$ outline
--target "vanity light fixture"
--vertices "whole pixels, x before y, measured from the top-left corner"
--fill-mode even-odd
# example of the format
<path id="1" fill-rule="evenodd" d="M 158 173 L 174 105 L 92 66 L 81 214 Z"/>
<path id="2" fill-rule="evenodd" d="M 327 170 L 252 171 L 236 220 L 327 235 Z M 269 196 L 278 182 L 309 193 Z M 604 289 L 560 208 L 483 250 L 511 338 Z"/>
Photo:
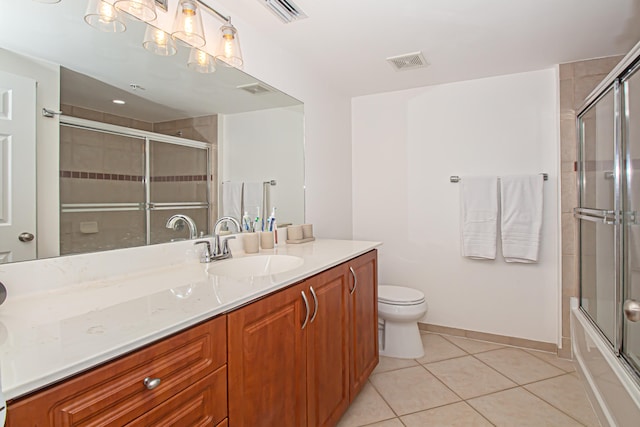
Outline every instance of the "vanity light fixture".
<path id="1" fill-rule="evenodd" d="M 157 17 L 154 0 L 114 0 L 113 6 L 118 10 L 124 12 L 133 17 L 144 22 L 149 22 L 155 20 Z"/>
<path id="2" fill-rule="evenodd" d="M 191 49 L 187 65 L 189 69 L 201 73 L 211 73 L 215 72 L 215 66 L 213 57 L 207 53 L 199 49 L 195 48 L 191 48 Z"/>
<path id="3" fill-rule="evenodd" d="M 112 4 L 104 0 L 89 0 L 86 12 L 84 18 L 85 22 L 91 26 L 103 32 L 122 32 L 126 30 L 126 25 L 119 15 L 117 11 Z"/>
<path id="4" fill-rule="evenodd" d="M 147 50 L 155 54 L 162 56 L 173 56 L 177 51 L 175 41 L 169 34 L 162 30 L 147 24 L 143 42 L 143 47 Z"/>
<path id="5" fill-rule="evenodd" d="M 49 4 L 55 4 L 60 2 L 62 0 L 33 0 L 40 3 Z"/>
<path id="6" fill-rule="evenodd" d="M 195 0 L 180 0 L 176 12 L 172 33 L 172 37 L 178 39 L 188 45 L 196 48 L 204 46 L 206 43 L 202 22 L 202 18 L 197 4 Z"/>
<path id="7" fill-rule="evenodd" d="M 243 64 L 243 60 L 236 28 L 231 23 L 230 17 L 227 22 L 219 29 L 220 35 L 219 45 L 216 51 L 217 53 L 215 57 L 218 60 L 224 65 L 230 67 L 241 68 Z"/>
<path id="8" fill-rule="evenodd" d="M 123 100 L 117 99 L 112 100 L 112 101 L 114 104 L 123 105 L 127 103 Z"/>

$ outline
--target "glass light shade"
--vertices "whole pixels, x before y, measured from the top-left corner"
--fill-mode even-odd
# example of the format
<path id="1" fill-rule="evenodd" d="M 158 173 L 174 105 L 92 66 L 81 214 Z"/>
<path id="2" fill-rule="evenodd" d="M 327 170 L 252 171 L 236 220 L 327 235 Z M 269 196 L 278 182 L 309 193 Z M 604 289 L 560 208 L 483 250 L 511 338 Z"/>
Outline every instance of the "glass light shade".
<path id="1" fill-rule="evenodd" d="M 211 73 L 215 72 L 214 58 L 205 52 L 201 50 L 196 48 L 192 48 L 190 52 L 189 59 L 187 64 L 188 68 L 194 71 L 201 73 Z"/>
<path id="2" fill-rule="evenodd" d="M 142 21 L 147 22 L 154 21 L 157 17 L 154 0 L 116 0 L 113 4 L 114 7 L 120 11 L 124 12 Z"/>
<path id="3" fill-rule="evenodd" d="M 225 65 L 230 67 L 241 68 L 243 64 L 243 60 L 238 36 L 237 31 L 233 25 L 230 22 L 222 26 L 219 31 L 220 39 L 216 50 L 216 54 L 215 58 L 220 61 Z"/>
<path id="4" fill-rule="evenodd" d="M 143 47 L 147 50 L 155 54 L 162 56 L 173 56 L 177 51 L 174 39 L 167 33 L 162 30 L 147 24 L 143 42 Z"/>
<path id="5" fill-rule="evenodd" d="M 59 3 L 62 0 L 33 0 L 40 3 L 51 4 Z"/>
<path id="6" fill-rule="evenodd" d="M 113 5 L 103 0 L 89 0 L 89 1 L 84 19 L 86 23 L 99 30 L 105 32 L 122 32 L 126 30 L 126 25 L 117 12 Z"/>
<path id="7" fill-rule="evenodd" d="M 176 12 L 172 33 L 172 37 L 176 38 L 190 46 L 195 47 L 201 47 L 205 45 L 206 41 L 204 35 L 202 20 L 200 12 L 196 3 L 194 0 L 180 0 Z"/>

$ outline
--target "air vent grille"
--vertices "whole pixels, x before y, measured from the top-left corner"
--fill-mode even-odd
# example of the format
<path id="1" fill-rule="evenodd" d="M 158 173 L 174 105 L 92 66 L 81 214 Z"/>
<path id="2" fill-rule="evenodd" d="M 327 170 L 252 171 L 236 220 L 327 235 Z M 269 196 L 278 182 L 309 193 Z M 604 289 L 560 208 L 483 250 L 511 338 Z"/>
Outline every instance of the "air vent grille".
<path id="1" fill-rule="evenodd" d="M 413 69 L 429 66 L 421 52 L 416 52 L 392 57 L 386 59 L 396 71 L 403 71 Z"/>
<path id="2" fill-rule="evenodd" d="M 237 89 L 243 90 L 253 95 L 260 95 L 268 93 L 274 92 L 274 90 L 267 86 L 260 83 L 252 83 L 244 85 L 238 86 L 237 85 Z"/>
<path id="3" fill-rule="evenodd" d="M 291 23 L 291 22 L 306 18 L 308 17 L 293 1 L 289 0 L 258 0 L 262 3 L 278 17 L 282 21 L 285 23 Z"/>

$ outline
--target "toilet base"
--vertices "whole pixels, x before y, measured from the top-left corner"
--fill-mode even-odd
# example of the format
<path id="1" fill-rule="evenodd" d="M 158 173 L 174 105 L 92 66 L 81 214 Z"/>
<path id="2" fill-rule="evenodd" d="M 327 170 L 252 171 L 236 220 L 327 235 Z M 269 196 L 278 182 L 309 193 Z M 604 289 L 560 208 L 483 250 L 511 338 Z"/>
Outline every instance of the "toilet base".
<path id="1" fill-rule="evenodd" d="M 379 345 L 379 354 L 383 356 L 398 358 L 412 359 L 424 357 L 424 349 L 421 338 L 420 332 L 418 328 L 417 322 L 396 322 L 385 320 L 384 327 L 382 334 L 382 339 Z"/>

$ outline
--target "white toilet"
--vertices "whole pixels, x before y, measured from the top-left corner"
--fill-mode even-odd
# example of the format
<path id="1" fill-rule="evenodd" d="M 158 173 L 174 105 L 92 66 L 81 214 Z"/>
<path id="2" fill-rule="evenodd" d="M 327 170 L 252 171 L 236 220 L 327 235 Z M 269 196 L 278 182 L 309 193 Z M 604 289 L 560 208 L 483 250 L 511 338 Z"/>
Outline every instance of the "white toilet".
<path id="1" fill-rule="evenodd" d="M 379 343 L 379 353 L 384 356 L 410 359 L 423 357 L 424 351 L 417 322 L 426 314 L 428 307 L 424 294 L 418 290 L 401 286 L 379 285 L 378 290 Z"/>

